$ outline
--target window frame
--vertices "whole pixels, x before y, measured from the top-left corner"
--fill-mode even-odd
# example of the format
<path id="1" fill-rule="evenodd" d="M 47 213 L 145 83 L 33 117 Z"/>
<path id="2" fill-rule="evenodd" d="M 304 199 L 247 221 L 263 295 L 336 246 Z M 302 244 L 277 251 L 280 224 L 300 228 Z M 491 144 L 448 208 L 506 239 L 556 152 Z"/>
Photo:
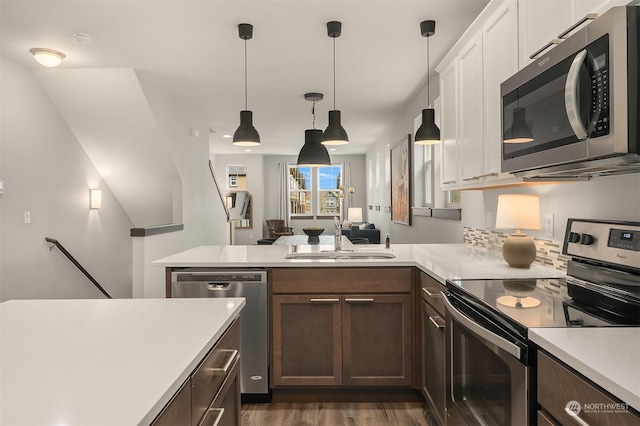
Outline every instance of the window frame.
<path id="1" fill-rule="evenodd" d="M 332 163 L 331 166 L 312 167 L 308 166 L 299 166 L 293 163 L 288 163 L 289 178 L 287 186 L 289 203 L 288 213 L 291 220 L 302 219 L 323 219 L 332 218 L 336 216 L 342 217 L 343 213 L 343 205 L 342 200 L 345 192 L 339 188 L 344 184 L 344 171 L 345 167 L 343 163 Z M 338 168 L 339 183 L 335 191 L 338 195 L 337 213 L 322 214 L 320 210 L 321 204 L 320 193 L 331 191 L 334 189 L 320 189 L 321 182 L 320 173 L 322 168 L 333 168 Z M 293 212 L 292 205 L 292 193 L 302 194 L 309 194 L 310 202 L 309 212 L 300 213 Z M 292 188 L 292 182 L 296 181 L 291 173 L 292 169 L 309 169 L 309 181 L 307 184 L 308 188 L 302 189 L 296 189 Z M 300 199 L 300 196 L 295 197 Z"/>

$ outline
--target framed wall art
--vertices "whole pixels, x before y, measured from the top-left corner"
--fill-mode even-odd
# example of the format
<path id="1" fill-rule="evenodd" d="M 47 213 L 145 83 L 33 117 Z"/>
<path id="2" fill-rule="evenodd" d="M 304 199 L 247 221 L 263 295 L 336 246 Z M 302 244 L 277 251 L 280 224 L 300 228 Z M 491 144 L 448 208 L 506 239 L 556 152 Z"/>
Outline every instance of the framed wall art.
<path id="1" fill-rule="evenodd" d="M 394 222 L 411 226 L 412 185 L 412 158 L 411 135 L 409 134 L 391 148 L 390 164 L 391 172 L 391 220 Z"/>

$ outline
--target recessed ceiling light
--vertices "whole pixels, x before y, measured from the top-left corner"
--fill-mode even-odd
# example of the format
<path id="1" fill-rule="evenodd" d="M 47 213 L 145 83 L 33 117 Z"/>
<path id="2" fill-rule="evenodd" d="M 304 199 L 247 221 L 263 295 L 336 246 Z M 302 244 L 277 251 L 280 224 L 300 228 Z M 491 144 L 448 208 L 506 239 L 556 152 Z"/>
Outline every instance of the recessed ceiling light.
<path id="1" fill-rule="evenodd" d="M 65 57 L 64 53 L 52 49 L 44 48 L 33 48 L 29 50 L 32 55 L 37 62 L 44 66 L 49 67 L 54 67 L 60 65 Z"/>
<path id="2" fill-rule="evenodd" d="M 224 133 L 223 138 L 230 138 L 233 137 L 229 134 L 225 134 Z"/>
<path id="3" fill-rule="evenodd" d="M 244 149 L 245 152 L 250 152 L 253 150 L 249 149 Z"/>
<path id="4" fill-rule="evenodd" d="M 328 150 L 332 151 L 336 151 L 336 148 L 331 148 Z"/>

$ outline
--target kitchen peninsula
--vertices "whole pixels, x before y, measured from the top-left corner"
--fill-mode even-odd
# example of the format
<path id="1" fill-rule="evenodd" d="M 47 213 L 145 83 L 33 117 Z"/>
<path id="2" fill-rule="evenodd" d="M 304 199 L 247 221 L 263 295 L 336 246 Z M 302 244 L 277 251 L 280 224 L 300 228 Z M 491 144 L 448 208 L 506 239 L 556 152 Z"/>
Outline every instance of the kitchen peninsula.
<path id="1" fill-rule="evenodd" d="M 209 357 L 232 330 L 245 303 L 243 298 L 201 299 L 25 300 L 12 300 L 0 304 L 1 341 L 0 352 L 1 389 L 0 396 L 0 424 L 127 425 L 161 423 L 158 417 L 164 407 L 173 404 L 172 398 L 190 379 L 202 360 Z M 195 400 L 196 390 L 189 396 Z"/>
<path id="2" fill-rule="evenodd" d="M 269 270 L 270 282 L 272 388 L 328 386 L 338 387 L 361 386 L 378 386 L 399 389 L 420 389 L 421 359 L 424 349 L 420 347 L 420 295 L 435 298 L 447 280 L 555 278 L 565 277 L 563 272 L 534 263 L 529 269 L 510 268 L 499 253 L 463 244 L 393 244 L 389 250 L 395 258 L 300 258 L 286 259 L 287 255 L 305 250 L 333 250 L 331 245 L 310 248 L 302 246 L 201 246 L 155 261 L 153 265 L 166 267 L 168 271 L 186 268 L 263 268 Z M 394 337 L 395 349 L 377 347 L 374 351 L 376 364 L 383 367 L 385 356 L 398 366 L 396 370 L 389 369 L 387 375 L 359 374 L 352 368 L 364 366 L 357 358 L 373 343 L 367 340 L 367 328 L 355 322 L 357 317 L 360 322 L 374 322 L 375 334 Z M 306 335 L 291 325 L 309 324 L 314 320 L 325 323 L 333 318 L 333 328 L 326 327 L 306 333 L 316 336 L 305 345 L 307 355 L 322 351 L 322 347 L 337 348 L 339 355 L 333 354 L 333 360 L 322 365 L 323 371 L 314 376 L 307 373 L 319 363 L 304 362 L 306 357 L 300 357 L 293 342 Z M 597 375 L 589 375 L 594 369 L 575 368 L 588 378 L 635 409 L 640 398 L 640 389 L 634 384 L 601 382 Z M 546 345 L 541 342 L 539 347 L 563 360 L 570 367 L 584 364 L 585 354 L 567 345 Z M 627 359 L 620 360 L 614 345 L 609 345 L 603 352 L 602 362 L 623 363 L 619 371 L 637 371 L 637 365 Z M 310 300 L 322 305 L 324 319 L 309 316 L 311 311 L 299 308 Z M 362 306 L 374 299 L 382 305 L 377 307 L 379 314 L 366 313 Z M 301 374 L 292 374 L 286 360 L 295 359 Z M 398 353 L 411 353 L 413 358 L 391 358 Z M 384 245 L 369 245 L 368 249 L 384 252 Z M 638 328 L 626 328 L 629 334 L 637 333 Z M 171 282 L 166 282 L 167 294 L 171 294 Z M 382 315 L 392 315 L 391 320 L 381 320 Z M 308 316 L 298 322 L 300 311 Z"/>

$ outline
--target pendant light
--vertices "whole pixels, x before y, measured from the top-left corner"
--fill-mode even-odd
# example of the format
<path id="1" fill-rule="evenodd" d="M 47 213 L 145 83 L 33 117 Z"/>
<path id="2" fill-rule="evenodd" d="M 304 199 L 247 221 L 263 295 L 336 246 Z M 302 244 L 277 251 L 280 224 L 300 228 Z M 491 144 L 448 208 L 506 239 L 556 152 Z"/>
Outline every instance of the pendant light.
<path id="1" fill-rule="evenodd" d="M 526 143 L 531 142 L 534 140 L 531 128 L 527 125 L 525 115 L 526 111 L 524 107 L 515 107 L 513 113 L 513 120 L 512 127 L 505 132 L 503 136 L 504 143 Z"/>
<path id="2" fill-rule="evenodd" d="M 233 135 L 233 144 L 239 146 L 256 146 L 260 145 L 260 137 L 257 131 L 252 124 L 252 111 L 248 110 L 247 105 L 247 40 L 252 39 L 253 27 L 251 24 L 243 23 L 238 25 L 239 36 L 244 42 L 244 63 L 245 101 L 245 110 L 240 111 L 240 125 Z"/>
<path id="3" fill-rule="evenodd" d="M 415 143 L 423 145 L 437 144 L 440 143 L 440 130 L 435 123 L 435 112 L 433 108 L 427 108 L 422 110 L 422 123 L 415 135 Z M 427 107 L 430 103 L 430 78 L 429 55 L 429 37 L 435 34 L 435 20 L 427 20 L 420 23 L 421 35 L 427 39 L 427 56 Z"/>
<path id="4" fill-rule="evenodd" d="M 326 147 L 321 143 L 322 131 L 319 129 L 315 129 L 315 106 L 316 102 L 323 99 L 323 94 L 319 93 L 307 93 L 304 96 L 307 101 L 312 101 L 313 128 L 305 130 L 305 142 L 299 153 L 297 164 L 299 166 L 317 167 L 322 166 L 331 166 L 331 162 L 329 154 Z"/>
<path id="5" fill-rule="evenodd" d="M 333 110 L 329 111 L 329 124 L 322 135 L 322 144 L 327 145 L 343 145 L 349 143 L 347 133 L 341 124 L 341 112 L 335 108 L 335 91 L 336 81 L 335 77 L 336 73 L 335 61 L 335 39 L 341 35 L 341 22 L 335 21 L 331 21 L 327 23 L 327 32 L 329 37 L 333 39 L 333 102 L 334 100 Z"/>

